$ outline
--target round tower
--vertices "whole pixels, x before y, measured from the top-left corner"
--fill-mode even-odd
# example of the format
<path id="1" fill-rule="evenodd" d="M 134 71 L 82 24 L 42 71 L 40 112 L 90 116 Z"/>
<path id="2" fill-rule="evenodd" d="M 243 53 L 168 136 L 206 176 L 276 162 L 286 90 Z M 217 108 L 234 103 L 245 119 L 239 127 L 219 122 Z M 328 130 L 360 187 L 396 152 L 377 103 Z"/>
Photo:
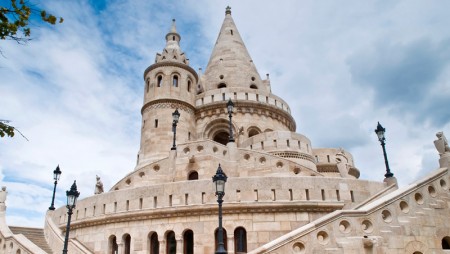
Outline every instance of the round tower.
<path id="1" fill-rule="evenodd" d="M 172 114 L 177 108 L 180 116 L 176 131 L 176 143 L 183 143 L 190 140 L 195 130 L 194 123 L 195 125 L 194 109 L 196 85 L 198 81 L 198 76 L 194 69 L 189 66 L 189 60 L 181 49 L 179 43 L 181 38 L 176 29 L 175 19 L 173 21 L 172 26 L 169 32 L 166 36 L 166 45 L 162 52 L 156 54 L 155 63 L 149 66 L 144 72 L 144 103 L 141 111 L 142 117 L 141 142 L 138 157 L 138 164 L 136 168 L 168 156 L 172 146 L 173 137 L 172 126 Z"/>

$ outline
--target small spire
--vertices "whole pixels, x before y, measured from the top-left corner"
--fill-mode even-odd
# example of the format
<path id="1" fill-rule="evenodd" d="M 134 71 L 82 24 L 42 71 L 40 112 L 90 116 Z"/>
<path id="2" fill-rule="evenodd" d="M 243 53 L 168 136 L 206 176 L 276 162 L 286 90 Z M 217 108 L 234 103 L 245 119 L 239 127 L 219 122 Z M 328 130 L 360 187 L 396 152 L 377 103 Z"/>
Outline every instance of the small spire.
<path id="1" fill-rule="evenodd" d="M 172 26 L 170 32 L 171 33 L 177 33 L 176 28 L 176 20 L 174 19 L 172 19 Z"/>
<path id="2" fill-rule="evenodd" d="M 225 11 L 226 15 L 231 15 L 231 7 L 229 6 L 226 7 L 226 13 Z"/>

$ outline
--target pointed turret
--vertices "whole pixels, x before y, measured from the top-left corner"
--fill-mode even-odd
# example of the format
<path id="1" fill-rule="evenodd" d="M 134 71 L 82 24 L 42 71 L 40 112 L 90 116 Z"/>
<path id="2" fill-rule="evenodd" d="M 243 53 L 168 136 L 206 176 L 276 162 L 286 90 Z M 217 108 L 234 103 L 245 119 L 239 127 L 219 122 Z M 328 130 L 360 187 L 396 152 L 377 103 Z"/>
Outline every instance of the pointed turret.
<path id="1" fill-rule="evenodd" d="M 196 85 L 198 82 L 198 75 L 189 65 L 188 59 L 182 51 L 179 43 L 181 38 L 176 29 L 175 19 L 173 19 L 171 28 L 165 37 L 166 41 L 166 45 L 162 52 L 156 55 L 155 63 L 149 66 L 144 72 L 144 101 L 142 109 L 142 124 L 141 145 L 138 157 L 138 164 L 136 168 L 139 168 L 157 160 L 167 157 L 172 147 L 172 124 L 171 115 L 176 109 L 180 114 L 177 130 L 177 142 L 185 142 L 191 138 L 191 133 L 195 133 L 194 124 L 194 109 L 196 90 Z"/>
<path id="2" fill-rule="evenodd" d="M 181 36 L 177 33 L 176 26 L 176 22 L 174 18 L 172 21 L 172 25 L 170 31 L 166 34 L 165 39 L 166 37 L 166 45 L 162 53 L 157 53 L 156 57 L 155 62 L 156 63 L 167 61 L 177 62 L 186 64 L 188 65 L 189 64 L 188 60 L 185 55 L 181 50 L 179 43 L 181 39 Z"/>
<path id="3" fill-rule="evenodd" d="M 267 91 L 267 87 L 263 83 L 243 41 L 234 22 L 231 13 L 231 8 L 228 6 L 225 13 L 225 18 L 205 72 L 205 81 L 206 85 L 205 90 L 209 90 L 227 87 L 260 89 L 262 91 Z"/>

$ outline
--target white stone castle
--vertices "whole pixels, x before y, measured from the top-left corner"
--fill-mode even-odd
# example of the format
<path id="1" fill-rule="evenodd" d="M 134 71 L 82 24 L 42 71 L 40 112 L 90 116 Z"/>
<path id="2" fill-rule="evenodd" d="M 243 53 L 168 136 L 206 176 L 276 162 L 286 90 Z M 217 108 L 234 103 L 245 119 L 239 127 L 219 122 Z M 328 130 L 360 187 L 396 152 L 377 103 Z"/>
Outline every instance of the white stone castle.
<path id="1" fill-rule="evenodd" d="M 389 177 L 380 182 L 359 179 L 360 171 L 355 167 L 352 155 L 342 148 L 314 148 L 307 137 L 296 132 L 296 123 L 290 113 L 290 107 L 283 99 L 271 93 L 271 84 L 268 75 L 262 80 L 240 36 L 228 6 L 225 17 L 205 72 L 199 73 L 189 66 L 189 60 L 180 47 L 181 35 L 176 31 L 175 20 L 166 38 L 166 45 L 161 53 L 157 53 L 155 62 L 144 71 L 141 141 L 136 168 L 105 193 L 99 187 L 95 195 L 79 200 L 72 216 L 68 249 L 68 253 L 141 254 L 212 254 L 217 249 L 218 205 L 212 178 L 220 164 L 227 177 L 223 207 L 224 246 L 228 253 L 355 253 L 382 253 L 401 254 L 450 253 L 450 178 L 448 172 L 450 164 L 450 149 L 443 133 L 439 133 L 435 143 L 440 156 L 440 168 L 411 185 L 398 189 L 395 178 Z M 44 230 L 35 229 L 35 234 L 42 234 L 41 241 L 34 237 L 30 229 L 8 226 L 5 221 L 5 207 L 6 190 L 0 191 L 0 253 L 57 253 L 62 252 L 67 221 L 67 210 L 65 206 L 46 213 Z M 176 109 L 180 115 L 174 134 L 172 115 Z M 235 105 L 230 113 L 226 105 L 230 99 Z"/>

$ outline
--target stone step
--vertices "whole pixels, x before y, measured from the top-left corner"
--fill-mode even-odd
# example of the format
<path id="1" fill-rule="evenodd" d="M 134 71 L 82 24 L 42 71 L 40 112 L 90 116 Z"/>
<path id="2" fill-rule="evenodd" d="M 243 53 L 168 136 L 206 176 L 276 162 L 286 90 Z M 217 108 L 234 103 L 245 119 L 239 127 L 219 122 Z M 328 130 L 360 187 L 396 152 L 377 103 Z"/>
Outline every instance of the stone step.
<path id="1" fill-rule="evenodd" d="M 15 234 L 22 234 L 32 242 L 46 252 L 51 254 L 53 253 L 45 239 L 45 237 L 43 229 L 37 228 L 19 227 L 13 226 L 9 226 L 10 230 Z"/>

